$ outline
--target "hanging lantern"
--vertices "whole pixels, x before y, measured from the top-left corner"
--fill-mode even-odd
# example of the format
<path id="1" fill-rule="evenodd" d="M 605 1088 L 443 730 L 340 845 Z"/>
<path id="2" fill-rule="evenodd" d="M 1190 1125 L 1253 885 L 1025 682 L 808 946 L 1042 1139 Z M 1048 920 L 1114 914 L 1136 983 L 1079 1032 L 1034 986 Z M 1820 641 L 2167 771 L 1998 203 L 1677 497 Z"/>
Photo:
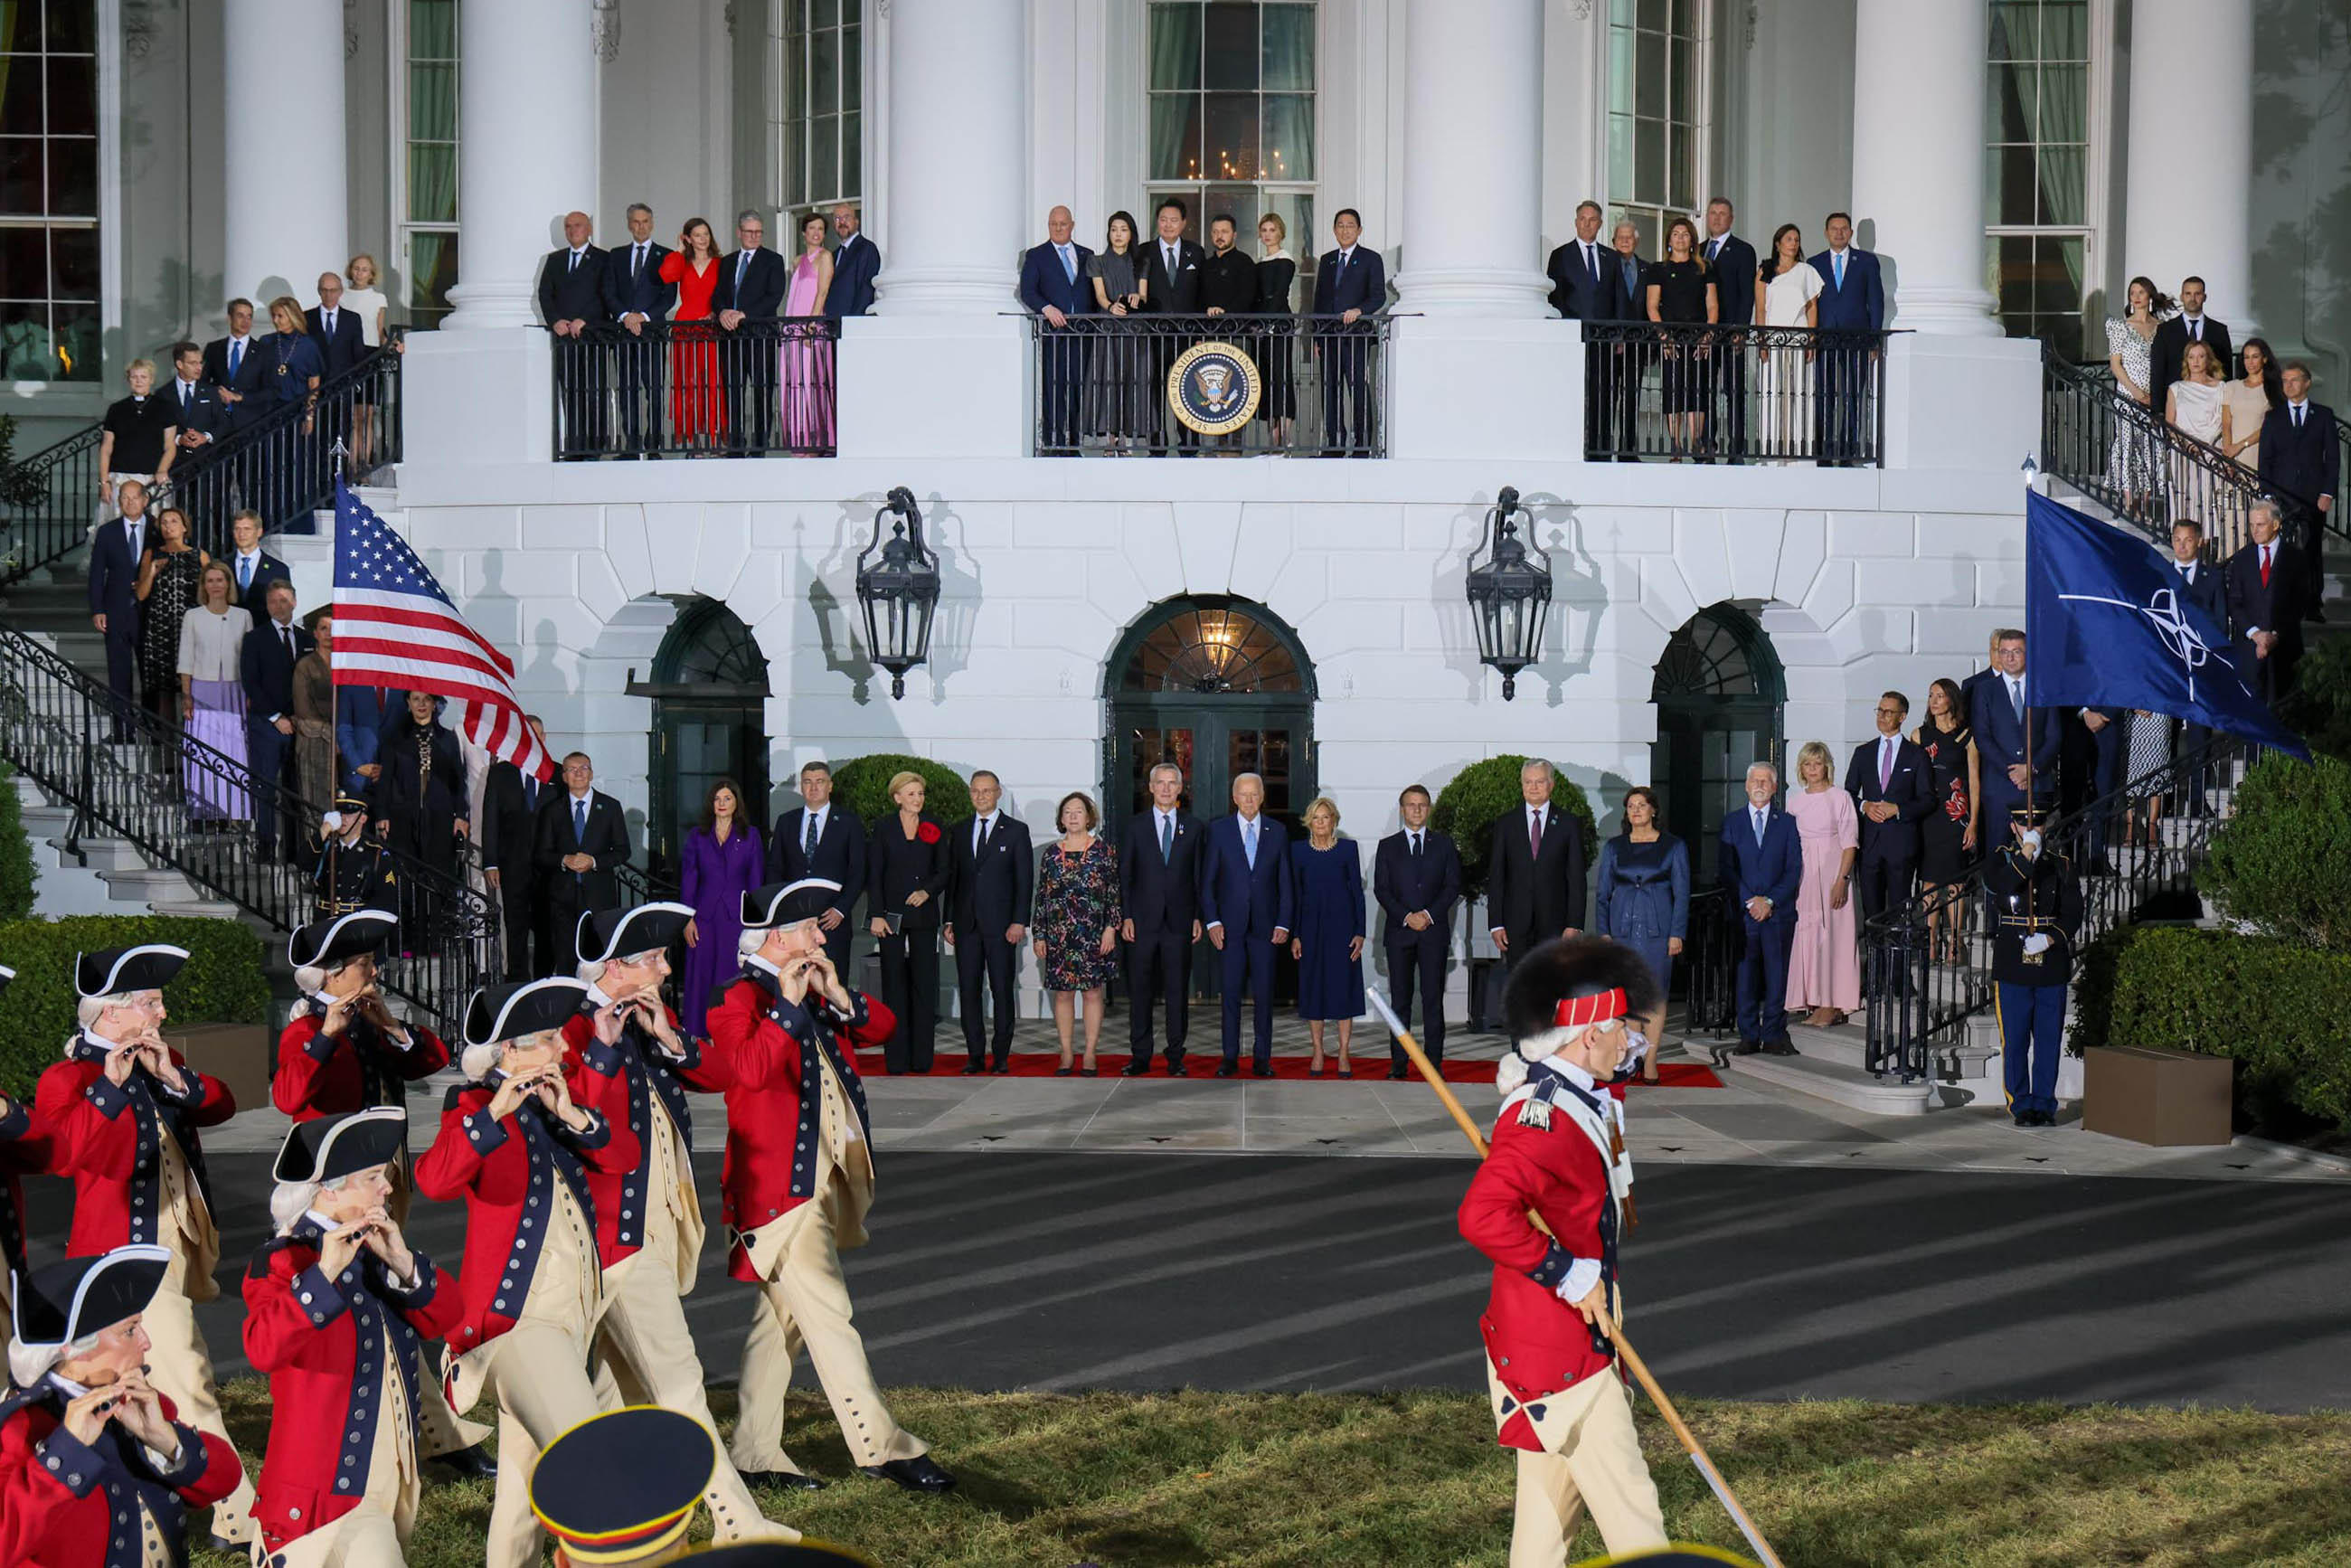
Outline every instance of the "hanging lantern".
<path id="1" fill-rule="evenodd" d="M 1471 552 L 1466 587 L 1483 663 L 1502 673 L 1504 700 L 1514 698 L 1516 674 L 1540 659 L 1543 628 L 1552 595 L 1552 577 L 1547 552 L 1520 538 L 1520 520 L 1532 521 L 1520 507 L 1517 489 L 1504 486 L 1488 514 L 1486 536 Z"/>
<path id="2" fill-rule="evenodd" d="M 874 662 L 891 674 L 893 699 L 904 698 L 905 672 L 925 662 L 941 583 L 936 557 L 924 543 L 921 515 L 910 490 L 900 486 L 890 490 L 886 505 L 875 513 L 873 539 L 858 559 L 855 591 L 862 609 L 869 649 Z M 883 536 L 883 518 L 892 517 L 886 540 Z"/>

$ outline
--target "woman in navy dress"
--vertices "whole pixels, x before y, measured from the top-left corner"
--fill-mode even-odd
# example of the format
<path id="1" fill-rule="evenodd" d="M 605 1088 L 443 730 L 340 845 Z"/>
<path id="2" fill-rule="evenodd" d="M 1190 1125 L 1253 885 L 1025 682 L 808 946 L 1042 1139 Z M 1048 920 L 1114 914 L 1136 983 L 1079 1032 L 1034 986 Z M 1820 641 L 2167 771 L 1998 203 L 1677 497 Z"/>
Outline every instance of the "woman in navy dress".
<path id="1" fill-rule="evenodd" d="M 1298 989 L 1301 1016 L 1308 1021 L 1313 1053 L 1309 1076 L 1321 1077 L 1324 1067 L 1324 1021 L 1337 1019 L 1339 1078 L 1353 1078 L 1350 1051 L 1353 1020 L 1364 1009 L 1365 997 L 1361 961 L 1366 926 L 1362 866 L 1355 841 L 1338 835 L 1339 810 L 1329 798 L 1316 798 L 1303 813 L 1309 837 L 1290 846 L 1297 903 L 1297 929 L 1291 943 L 1292 956 L 1299 961 Z"/>
<path id="2" fill-rule="evenodd" d="M 263 369 L 263 390 L 257 396 L 266 406 L 304 405 L 298 434 L 284 434 L 268 443 L 266 458 L 256 453 L 254 460 L 264 466 L 256 480 L 266 527 L 277 528 L 297 510 L 309 488 L 321 455 L 314 449 L 317 394 L 326 371 L 321 347 L 308 336 L 303 308 L 293 297 L 279 297 L 269 303 L 269 315 L 274 331 L 256 338 L 252 348 Z M 266 407 L 256 407 L 251 415 L 260 418 Z"/>
<path id="3" fill-rule="evenodd" d="M 677 1009 L 686 1035 L 699 1038 L 705 1035 L 705 1022 L 715 988 L 740 974 L 739 937 L 742 895 L 761 884 L 765 859 L 760 832 L 745 818 L 739 789 L 733 779 L 722 778 L 713 788 L 699 824 L 687 833 L 681 858 L 683 900 L 696 911 L 684 934 L 688 948 Z"/>
<path id="4" fill-rule="evenodd" d="M 1636 786 L 1627 791 L 1623 803 L 1623 831 L 1602 848 L 1594 885 L 1593 930 L 1638 952 L 1657 979 L 1660 1013 L 1644 1021 L 1644 1031 L 1654 1043 L 1659 1040 L 1664 1025 L 1663 1000 L 1670 982 L 1674 958 L 1681 953 L 1686 938 L 1691 871 L 1686 844 L 1659 826 L 1656 797 L 1648 787 Z M 1659 1076 L 1655 1050 L 1644 1061 L 1645 1080 L 1655 1083 Z"/>

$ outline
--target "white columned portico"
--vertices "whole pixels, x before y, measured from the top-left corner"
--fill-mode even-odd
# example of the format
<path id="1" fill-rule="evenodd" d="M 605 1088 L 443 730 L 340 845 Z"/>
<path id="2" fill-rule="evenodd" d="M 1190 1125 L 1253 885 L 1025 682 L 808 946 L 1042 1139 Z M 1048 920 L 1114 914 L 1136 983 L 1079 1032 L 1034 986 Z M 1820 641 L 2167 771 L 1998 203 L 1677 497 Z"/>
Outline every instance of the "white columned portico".
<path id="1" fill-rule="evenodd" d="M 2241 344 L 2252 327 L 2250 279 L 2252 68 L 2252 0 L 2134 0 L 2130 59 L 2125 271 L 2151 277 L 2164 292 L 2176 294 L 2182 278 L 2197 275 L 2206 281 L 2209 308 Z"/>
<path id="2" fill-rule="evenodd" d="M 1865 246 L 1882 257 L 1888 302 L 1886 325 L 1927 333 L 1991 337 L 2001 334 L 1985 281 L 1983 216 L 1987 26 L 1984 6 L 1945 0 L 1869 0 L 1856 8 L 1853 108 L 1852 214 L 1856 225 L 1875 225 Z"/>
<path id="3" fill-rule="evenodd" d="M 218 95 L 223 115 L 224 296 L 255 298 L 257 332 L 268 332 L 267 296 L 289 290 L 307 305 L 317 301 L 316 280 L 323 271 L 340 272 L 350 256 L 345 149 L 345 78 L 342 8 L 313 0 L 225 0 L 223 8 L 223 76 Z M 288 127 L 325 141 L 317 156 L 289 159 Z"/>
<path id="4" fill-rule="evenodd" d="M 1427 315 L 1539 317 L 1552 314 L 1541 261 L 1543 0 L 1408 0 L 1399 308 Z"/>

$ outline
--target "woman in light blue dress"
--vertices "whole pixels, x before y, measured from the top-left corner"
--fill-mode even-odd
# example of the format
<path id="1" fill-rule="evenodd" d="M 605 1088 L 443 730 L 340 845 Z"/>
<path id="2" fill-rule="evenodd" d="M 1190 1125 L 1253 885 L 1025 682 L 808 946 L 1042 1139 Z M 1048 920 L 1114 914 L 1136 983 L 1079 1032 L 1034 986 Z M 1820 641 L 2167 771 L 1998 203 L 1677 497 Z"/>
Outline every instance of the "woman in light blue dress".
<path id="1" fill-rule="evenodd" d="M 1656 977 L 1662 998 L 1669 988 L 1674 959 L 1682 950 L 1687 931 L 1690 883 L 1687 846 L 1658 825 L 1657 800 L 1649 787 L 1635 786 L 1624 797 L 1622 831 L 1603 846 L 1594 882 L 1593 930 L 1638 951 Z M 1654 1044 L 1659 1040 L 1664 1025 L 1663 1013 L 1644 1021 L 1643 1029 Z M 1655 1050 L 1644 1060 L 1644 1080 L 1656 1082 L 1658 1072 Z"/>

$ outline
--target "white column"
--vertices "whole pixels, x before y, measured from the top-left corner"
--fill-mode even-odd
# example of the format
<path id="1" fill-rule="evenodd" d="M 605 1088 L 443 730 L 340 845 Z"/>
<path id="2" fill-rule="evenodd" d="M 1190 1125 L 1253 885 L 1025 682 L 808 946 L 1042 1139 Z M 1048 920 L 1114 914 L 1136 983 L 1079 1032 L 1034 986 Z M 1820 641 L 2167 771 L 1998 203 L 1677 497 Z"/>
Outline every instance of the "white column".
<path id="1" fill-rule="evenodd" d="M 2250 185 L 2252 181 L 2252 0 L 2134 0 L 2129 77 L 2126 237 L 2118 275 L 2147 275 L 2165 292 L 2175 294 L 2183 277 L 2199 275 L 2207 284 L 2209 309 L 2242 342 L 2253 325 L 2250 287 Z"/>
<path id="2" fill-rule="evenodd" d="M 561 242 L 561 218 L 568 210 L 597 211 L 598 177 L 596 97 L 598 83 L 590 7 L 572 0 L 498 0 L 462 7 L 458 283 L 450 293 L 455 308 L 443 325 L 452 330 L 533 325 L 537 272 L 545 255 Z M 713 222 L 731 231 L 731 215 Z M 334 11 L 314 0 L 289 0 Z"/>
<path id="3" fill-rule="evenodd" d="M 1883 263 L 1888 301 L 1887 326 L 1949 335 L 1995 336 L 2001 333 L 1985 281 L 1983 222 L 1987 20 L 1984 5 L 1950 0 L 1869 0 L 1856 7 L 1852 187 L 1853 217 Z"/>
<path id="4" fill-rule="evenodd" d="M 323 271 L 341 272 L 350 255 L 346 174 L 343 18 L 341 6 L 315 0 L 225 0 L 223 11 L 223 71 L 216 96 L 223 109 L 225 249 L 223 298 L 244 296 L 256 300 L 256 331 L 267 331 L 266 298 L 289 291 L 308 304 L 316 302 L 316 280 Z M 300 127 L 298 157 L 288 141 L 292 127 Z"/>
<path id="5" fill-rule="evenodd" d="M 1537 317 L 1551 314 L 1541 252 L 1543 25 L 1542 0 L 1407 0 L 1404 179 L 1398 284 L 1401 309 L 1426 314 Z"/>
<path id="6" fill-rule="evenodd" d="M 1010 308 L 1025 234 L 1043 234 L 1044 214 L 1020 211 L 1026 183 L 1026 33 L 1024 0 L 894 0 L 890 17 L 888 209 L 881 235 L 884 267 L 877 281 L 881 314 L 891 317 L 984 314 Z"/>

